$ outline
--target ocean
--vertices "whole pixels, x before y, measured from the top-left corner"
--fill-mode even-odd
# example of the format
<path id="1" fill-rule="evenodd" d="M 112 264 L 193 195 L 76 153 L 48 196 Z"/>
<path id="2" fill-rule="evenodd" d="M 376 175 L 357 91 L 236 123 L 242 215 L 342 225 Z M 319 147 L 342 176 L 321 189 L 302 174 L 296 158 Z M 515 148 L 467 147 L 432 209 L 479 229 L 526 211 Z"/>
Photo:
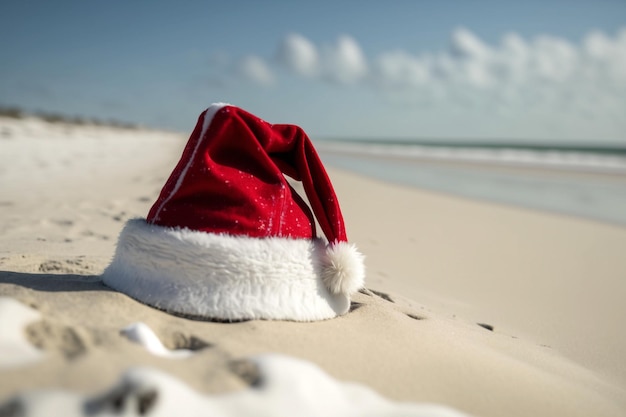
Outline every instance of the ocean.
<path id="1" fill-rule="evenodd" d="M 626 226 L 626 147 L 570 145 L 465 143 L 427 143 L 347 140 L 343 141 L 318 141 L 316 145 L 325 164 L 382 180 L 447 194 L 563 214 L 614 224 Z"/>

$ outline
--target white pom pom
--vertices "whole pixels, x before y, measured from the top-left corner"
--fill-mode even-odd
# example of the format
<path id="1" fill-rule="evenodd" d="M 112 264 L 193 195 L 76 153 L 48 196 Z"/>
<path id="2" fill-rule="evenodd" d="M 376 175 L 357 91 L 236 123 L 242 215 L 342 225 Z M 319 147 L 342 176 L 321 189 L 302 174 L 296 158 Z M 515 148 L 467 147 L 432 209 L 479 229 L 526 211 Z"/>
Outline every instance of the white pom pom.
<path id="1" fill-rule="evenodd" d="M 364 262 L 364 256 L 359 252 L 355 246 L 346 242 L 338 242 L 327 247 L 325 252 L 325 256 L 322 262 L 322 281 L 331 293 L 336 294 L 344 294 L 348 295 L 357 291 L 364 286 L 365 271 Z"/>

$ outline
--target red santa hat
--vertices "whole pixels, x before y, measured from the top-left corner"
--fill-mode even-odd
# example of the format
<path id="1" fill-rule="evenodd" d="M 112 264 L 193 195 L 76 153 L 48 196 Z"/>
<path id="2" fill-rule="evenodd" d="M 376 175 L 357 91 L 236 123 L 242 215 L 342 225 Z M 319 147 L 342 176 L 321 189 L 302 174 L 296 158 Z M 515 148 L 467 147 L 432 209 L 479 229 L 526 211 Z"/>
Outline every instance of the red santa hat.
<path id="1" fill-rule="evenodd" d="M 178 163 L 146 218 L 129 220 L 120 235 L 113 260 L 103 274 L 103 283 L 144 303 L 169 312 L 203 318 L 226 320 L 259 319 L 277 319 L 309 321 L 331 318 L 349 311 L 351 294 L 363 286 L 364 274 L 363 256 L 348 242 L 341 210 L 329 178 L 310 140 L 302 129 L 294 125 L 271 124 L 237 107 L 219 103 L 211 106 L 202 113 Z M 312 211 L 286 180 L 284 174 L 302 183 Z M 316 219 L 327 241 L 316 236 Z"/>

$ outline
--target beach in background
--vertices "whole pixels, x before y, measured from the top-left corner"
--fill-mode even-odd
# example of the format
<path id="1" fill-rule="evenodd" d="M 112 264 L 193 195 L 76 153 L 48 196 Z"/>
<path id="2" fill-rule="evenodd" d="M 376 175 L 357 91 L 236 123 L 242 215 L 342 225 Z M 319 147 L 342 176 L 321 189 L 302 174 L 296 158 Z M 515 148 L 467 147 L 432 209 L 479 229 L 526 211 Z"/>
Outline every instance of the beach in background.
<path id="1" fill-rule="evenodd" d="M 617 235 L 626 231 L 626 149 L 615 146 L 490 144 L 466 142 L 445 145 L 405 141 L 362 141 L 322 142 L 320 149 L 327 164 L 390 184 L 413 188 L 456 206 L 457 210 L 447 210 L 448 216 L 436 216 L 418 205 L 406 205 L 400 209 L 410 220 L 406 225 L 415 235 L 428 234 L 433 228 L 434 246 L 447 237 L 452 245 L 442 250 L 430 248 L 427 237 L 420 240 L 428 253 L 435 251 L 437 256 L 423 256 L 417 247 L 412 255 L 417 270 L 436 269 L 413 287 L 404 285 L 393 288 L 413 297 L 426 290 L 454 296 L 463 309 L 478 320 L 486 315 L 512 326 L 511 330 L 534 337 L 579 361 L 598 368 L 626 383 L 626 366 L 616 365 L 614 360 L 626 350 L 626 337 L 612 331 L 619 328 L 619 319 L 626 311 L 619 307 L 626 273 L 626 263 L 622 259 L 624 241 L 605 238 L 601 231 L 614 229 Z M 518 213 L 505 222 L 497 215 L 491 219 L 471 216 L 472 208 L 476 202 L 491 202 L 502 214 L 516 208 Z M 395 217 L 398 208 L 390 205 L 386 214 L 382 209 L 378 221 L 383 224 Z M 541 223 L 540 219 L 563 223 L 560 231 Z M 590 296 L 597 300 L 600 310 L 586 309 Z M 466 263 L 465 268 L 450 268 L 445 264 L 456 264 L 460 258 Z M 574 230 L 580 225 L 586 225 L 587 233 L 581 234 Z M 476 252 L 472 260 L 459 254 Z M 554 305 L 555 300 L 563 300 L 568 307 Z M 466 214 L 461 208 L 464 204 L 471 208 Z M 479 272 L 471 270 L 481 264 Z"/>
<path id="2" fill-rule="evenodd" d="M 386 181 L 469 198 L 568 215 L 626 226 L 626 147 L 588 145 L 538 144 L 474 143 L 467 141 L 448 144 L 444 141 L 432 142 L 427 145 L 419 141 L 354 141 L 322 142 L 320 149 L 326 151 L 325 160 L 328 164 Z"/>
<path id="3" fill-rule="evenodd" d="M 179 318 L 141 304 L 102 285 L 98 277 L 112 257 L 118 234 L 127 219 L 145 216 L 181 153 L 186 135 L 140 129 L 47 122 L 34 118 L 0 118 L 0 214 L 0 291 L 1 411 L 23 408 L 23 415 L 35 415 L 52 401 L 74 410 L 65 415 L 116 410 L 142 403 L 157 415 L 166 415 L 183 398 L 192 405 L 236 416 L 277 400 L 286 411 L 313 408 L 292 386 L 313 394 L 312 404 L 331 404 L 319 413 L 338 416 L 359 411 L 358 404 L 370 404 L 384 416 L 403 410 L 415 416 L 589 416 L 622 416 L 626 408 L 626 369 L 623 362 L 626 340 L 620 325 L 624 316 L 626 227 L 609 210 L 573 212 L 563 209 L 573 187 L 599 206 L 610 206 L 609 199 L 623 205 L 623 156 L 597 154 L 580 170 L 578 160 L 564 168 L 531 160 L 530 164 L 464 156 L 465 150 L 421 149 L 418 155 L 363 146 L 316 142 L 340 199 L 349 237 L 366 256 L 366 289 L 354 296 L 351 312 L 341 318 L 315 323 L 272 322 L 212 323 Z M 532 206 L 533 200 L 548 200 L 560 202 L 558 207 Z M 594 188 L 603 184 L 609 191 L 596 198 Z M 506 200 L 520 188 L 520 202 Z M 472 149 L 473 157 L 493 150 Z M 551 189 L 561 183 L 562 195 Z"/>

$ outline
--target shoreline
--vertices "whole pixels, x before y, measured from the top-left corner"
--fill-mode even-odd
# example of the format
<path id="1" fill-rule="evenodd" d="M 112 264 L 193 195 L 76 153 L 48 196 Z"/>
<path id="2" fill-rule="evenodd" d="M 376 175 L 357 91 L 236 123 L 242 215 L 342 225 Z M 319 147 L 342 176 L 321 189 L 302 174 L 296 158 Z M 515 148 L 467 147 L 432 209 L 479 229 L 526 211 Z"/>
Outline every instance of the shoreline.
<path id="1" fill-rule="evenodd" d="M 461 162 L 383 155 L 373 155 L 334 153 L 327 151 L 322 153 L 322 158 L 330 167 L 353 172 L 371 179 L 431 192 L 510 207 L 568 216 L 600 222 L 626 228 L 626 174 L 578 171 L 474 162 Z"/>

